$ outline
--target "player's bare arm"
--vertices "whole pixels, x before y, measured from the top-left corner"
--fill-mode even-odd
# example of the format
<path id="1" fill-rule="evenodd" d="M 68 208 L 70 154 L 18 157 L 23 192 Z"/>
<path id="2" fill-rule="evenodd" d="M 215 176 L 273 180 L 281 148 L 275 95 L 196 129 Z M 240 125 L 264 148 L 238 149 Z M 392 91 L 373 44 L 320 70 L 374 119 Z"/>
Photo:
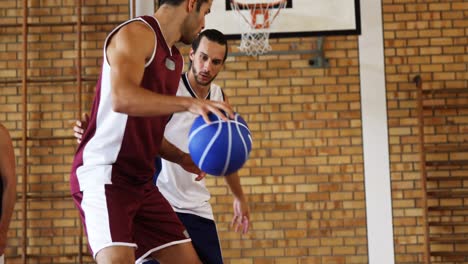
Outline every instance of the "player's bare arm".
<path id="1" fill-rule="evenodd" d="M 236 232 L 239 230 L 244 234 L 248 233 L 250 222 L 249 224 L 250 216 L 248 203 L 241 186 L 239 176 L 237 172 L 224 177 L 225 180 L 230 189 L 233 194 L 234 198 L 233 207 L 234 211 L 234 215 L 231 224 L 234 228 Z"/>
<path id="2" fill-rule="evenodd" d="M 135 116 L 144 116 L 165 115 L 188 110 L 193 113 L 203 115 L 208 122 L 207 112 L 212 112 L 226 120 L 226 118 L 220 109 L 226 112 L 229 117 L 233 117 L 233 113 L 232 109 L 228 104 L 185 97 L 177 97 L 158 94 L 140 87 L 140 84 L 144 74 L 146 60 L 151 57 L 155 44 L 156 39 L 152 30 L 144 24 L 139 22 L 133 22 L 119 30 L 111 40 L 107 49 L 107 56 L 111 69 L 112 98 L 113 108 L 114 111 L 124 113 Z"/>
<path id="3" fill-rule="evenodd" d="M 11 138 L 6 128 L 0 124 L 0 148 L 2 152 L 0 156 L 0 179 L 3 185 L 3 196 L 1 197 L 2 211 L 0 221 L 0 255 L 3 254 L 6 246 L 7 234 L 11 218 L 13 213 L 16 200 L 16 184 L 17 182 L 15 168 L 15 158 Z"/>
<path id="4" fill-rule="evenodd" d="M 187 171 L 198 175 L 195 179 L 197 182 L 206 177 L 206 173 L 201 171 L 194 163 L 191 158 L 189 154 L 184 152 L 172 144 L 164 138 L 163 139 L 159 153 L 160 157 L 180 165 L 182 167 Z M 81 120 L 76 120 L 73 129 L 75 137 L 78 143 L 80 143 L 84 132 L 86 130 L 89 120 L 89 116 L 84 113 Z"/>
<path id="5" fill-rule="evenodd" d="M 241 230 L 242 234 L 246 234 L 249 230 L 250 224 L 249 222 L 250 218 L 250 211 L 248 203 L 243 191 L 238 173 L 238 171 L 225 177 L 224 177 L 226 182 L 230 189 L 233 194 L 234 198 L 233 206 L 234 214 L 233 218 L 231 222 L 231 226 L 234 227 L 235 231 Z M 224 95 L 224 102 L 229 104 L 228 96 Z"/>
<path id="6" fill-rule="evenodd" d="M 189 154 L 184 152 L 164 138 L 163 139 L 161 145 L 159 154 L 161 158 L 174 163 L 178 164 L 187 171 L 198 175 L 195 180 L 199 181 L 205 177 L 206 173 L 201 171 L 195 164 L 192 160 Z"/>

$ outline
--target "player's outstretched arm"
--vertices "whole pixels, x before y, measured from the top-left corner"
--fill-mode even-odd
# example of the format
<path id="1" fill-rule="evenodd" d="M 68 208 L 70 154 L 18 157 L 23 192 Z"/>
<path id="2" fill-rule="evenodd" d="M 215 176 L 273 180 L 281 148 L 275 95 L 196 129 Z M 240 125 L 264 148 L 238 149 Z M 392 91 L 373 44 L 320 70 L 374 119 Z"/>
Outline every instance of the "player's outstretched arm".
<path id="1" fill-rule="evenodd" d="M 234 196 L 234 200 L 233 205 L 234 215 L 231 224 L 234 228 L 236 232 L 239 230 L 245 235 L 249 230 L 250 224 L 250 211 L 248 203 L 246 198 L 243 192 L 239 176 L 237 172 L 224 177 L 226 182 L 231 190 Z"/>
<path id="2" fill-rule="evenodd" d="M 8 131 L 4 126 L 0 124 L 0 147 L 1 151 L 0 160 L 0 177 L 2 182 L 3 194 L 1 198 L 2 208 L 0 223 L 0 255 L 3 255 L 6 246 L 7 238 L 7 234 L 16 201 L 16 187 L 17 181 L 15 167 L 16 169 L 14 152 L 11 138 Z"/>
<path id="3" fill-rule="evenodd" d="M 198 175 L 195 180 L 199 181 L 205 177 L 206 173 L 200 170 L 195 164 L 192 160 L 189 154 L 184 152 L 168 141 L 164 138 L 163 138 L 160 149 L 160 157 L 166 160 L 180 165 L 183 169 L 187 171 Z"/>
<path id="4" fill-rule="evenodd" d="M 178 112 L 187 111 L 204 116 L 206 121 L 208 121 L 207 113 L 212 112 L 226 120 L 226 118 L 222 111 L 226 112 L 229 117 L 233 117 L 233 112 L 231 107 L 227 103 L 214 102 L 187 97 L 179 97 L 159 94 L 140 87 L 144 72 L 146 60 L 151 57 L 156 41 L 157 41 L 151 29 L 143 23 L 137 22 L 133 22 L 121 28 L 110 41 L 106 51 L 107 57 L 111 68 L 112 106 L 114 111 L 128 114 L 134 116 L 145 116 L 166 115 Z"/>

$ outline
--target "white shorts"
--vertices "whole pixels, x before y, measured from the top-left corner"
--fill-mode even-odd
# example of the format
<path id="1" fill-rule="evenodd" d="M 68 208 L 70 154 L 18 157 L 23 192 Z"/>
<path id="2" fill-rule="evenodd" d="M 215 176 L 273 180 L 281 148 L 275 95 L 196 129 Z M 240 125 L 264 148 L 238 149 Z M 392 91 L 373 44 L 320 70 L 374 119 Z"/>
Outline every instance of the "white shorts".
<path id="1" fill-rule="evenodd" d="M 0 264 L 4 264 L 4 255 L 1 255 L 0 258 Z"/>

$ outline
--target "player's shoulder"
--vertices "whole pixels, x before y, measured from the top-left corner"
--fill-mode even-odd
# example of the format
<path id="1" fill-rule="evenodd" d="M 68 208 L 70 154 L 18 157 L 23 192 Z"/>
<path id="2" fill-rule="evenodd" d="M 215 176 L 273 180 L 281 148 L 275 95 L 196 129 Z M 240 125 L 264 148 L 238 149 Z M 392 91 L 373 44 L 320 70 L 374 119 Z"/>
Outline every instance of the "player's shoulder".
<path id="1" fill-rule="evenodd" d="M 215 83 L 211 83 L 210 88 L 210 90 L 213 94 L 213 92 L 222 93 L 223 93 L 223 90 L 220 85 L 219 85 Z"/>
<path id="2" fill-rule="evenodd" d="M 154 31 L 150 25 L 144 21 L 137 18 L 128 21 L 117 28 L 117 31 L 110 41 L 109 48 L 112 49 L 124 49 L 130 51 L 134 54 L 140 53 L 147 57 L 149 57 L 153 52 L 155 45 L 157 41 Z M 123 43 L 120 45 L 116 45 L 116 43 Z"/>
<path id="3" fill-rule="evenodd" d="M 215 100 L 224 101 L 225 93 L 224 95 L 223 89 L 219 85 L 215 83 L 211 83 L 210 90 L 210 92 L 211 100 Z"/>
<path id="4" fill-rule="evenodd" d="M 4 125 L 0 123 L 0 145 L 3 145 L 9 143 L 10 139 L 10 135 L 8 130 Z"/>
<path id="5" fill-rule="evenodd" d="M 211 84 L 211 89 L 213 89 L 222 90 L 221 86 L 220 86 L 217 84 L 213 82 Z"/>
<path id="6" fill-rule="evenodd" d="M 151 27 L 152 26 L 142 19 L 134 19 L 123 25 L 117 34 L 127 34 L 137 38 L 138 41 L 148 39 L 148 34 L 154 35 L 154 29 Z"/>
<path id="7" fill-rule="evenodd" d="M 1 123 L 0 124 L 0 134 L 2 137 L 6 135 L 9 135 L 9 133 L 6 127 Z"/>

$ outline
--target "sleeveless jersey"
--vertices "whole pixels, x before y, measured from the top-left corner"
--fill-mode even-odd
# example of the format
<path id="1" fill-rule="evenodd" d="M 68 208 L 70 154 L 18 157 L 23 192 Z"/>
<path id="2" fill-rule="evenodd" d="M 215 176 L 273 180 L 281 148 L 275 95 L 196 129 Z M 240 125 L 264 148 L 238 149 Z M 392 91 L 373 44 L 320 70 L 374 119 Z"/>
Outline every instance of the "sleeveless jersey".
<path id="1" fill-rule="evenodd" d="M 153 30 L 157 42 L 154 48 L 152 56 L 147 60 L 142 80 L 141 87 L 160 94 L 175 95 L 178 85 L 183 66 L 183 58 L 175 46 L 168 46 L 160 29 L 159 22 L 153 16 L 143 16 L 125 22 L 113 30 L 106 39 L 104 45 L 104 58 L 101 75 L 97 85 L 88 128 L 83 135 L 82 141 L 78 147 L 73 163 L 71 175 L 71 192 L 75 193 L 86 189 L 103 188 L 104 184 L 116 183 L 134 185 L 138 185 L 151 181 L 154 173 L 154 157 L 158 156 L 159 150 L 165 127 L 169 116 L 137 117 L 113 111 L 111 103 L 111 82 L 110 73 L 111 69 L 106 56 L 106 48 L 111 37 L 123 26 L 132 22 L 139 21 L 144 23 Z"/>
<path id="2" fill-rule="evenodd" d="M 195 181 L 197 175 L 185 171 L 182 167 L 177 164 L 161 159 L 162 167 L 157 179 L 156 183 L 160 191 L 173 207 L 175 212 L 194 214 L 212 220 L 214 219 L 211 205 L 209 204 L 210 194 L 205 185 L 205 180 Z M 191 126 L 198 115 L 188 112 L 182 112 L 173 114 L 166 127 L 164 137 L 171 143 L 188 154 L 188 136 Z M 196 98 L 196 94 L 191 87 L 187 78 L 187 74 L 183 74 L 177 92 L 177 96 L 186 96 Z M 212 83 L 206 99 L 217 101 L 224 101 L 224 96 L 221 88 Z"/>

